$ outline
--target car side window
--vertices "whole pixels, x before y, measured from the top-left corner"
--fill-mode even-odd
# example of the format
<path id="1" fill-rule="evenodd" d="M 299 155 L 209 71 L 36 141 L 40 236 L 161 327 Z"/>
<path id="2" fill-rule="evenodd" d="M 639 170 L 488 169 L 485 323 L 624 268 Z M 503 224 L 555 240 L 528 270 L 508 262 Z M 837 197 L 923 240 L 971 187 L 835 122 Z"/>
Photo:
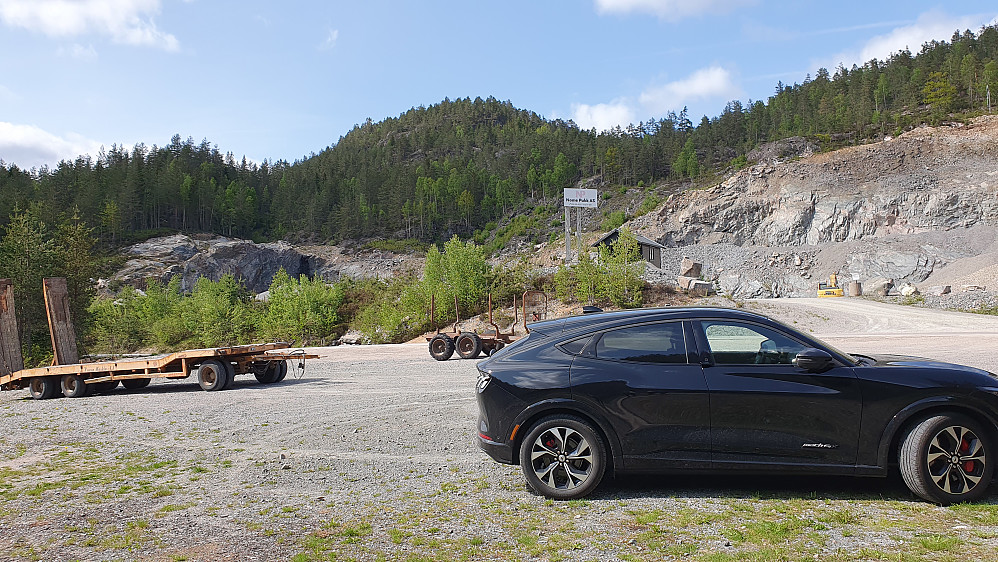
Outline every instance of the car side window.
<path id="1" fill-rule="evenodd" d="M 639 362 L 672 364 L 687 364 L 686 348 L 682 322 L 666 322 L 628 327 L 609 331 L 604 333 L 595 347 L 596 358 Z"/>
<path id="2" fill-rule="evenodd" d="M 559 345 L 558 347 L 562 349 L 563 351 L 572 355 L 576 355 L 580 354 L 593 336 L 591 334 L 586 336 L 569 341 Z"/>
<path id="3" fill-rule="evenodd" d="M 798 353 L 808 347 L 775 330 L 760 326 L 728 321 L 702 321 L 702 326 L 716 364 L 791 364 Z"/>

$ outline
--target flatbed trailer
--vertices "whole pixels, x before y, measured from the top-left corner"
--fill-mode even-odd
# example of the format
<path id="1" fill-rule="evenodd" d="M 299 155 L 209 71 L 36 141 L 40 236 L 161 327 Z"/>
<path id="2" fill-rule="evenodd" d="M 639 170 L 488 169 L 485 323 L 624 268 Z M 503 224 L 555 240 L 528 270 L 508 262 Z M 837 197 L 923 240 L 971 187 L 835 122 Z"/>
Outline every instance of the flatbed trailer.
<path id="1" fill-rule="evenodd" d="M 302 350 L 290 350 L 290 343 L 272 343 L 188 350 L 150 357 L 87 363 L 79 363 L 24 369 L 0 376 L 0 390 L 14 390 L 27 388 L 33 399 L 47 399 L 61 394 L 68 397 L 85 396 L 93 391 L 107 392 L 122 384 L 128 389 L 144 388 L 153 378 L 182 379 L 195 375 L 200 386 L 207 391 L 222 390 L 231 386 L 236 376 L 253 374 L 261 384 L 272 384 L 282 381 L 288 373 L 288 361 L 296 361 L 295 369 L 304 370 L 305 359 L 316 359 L 318 355 L 306 353 Z"/>

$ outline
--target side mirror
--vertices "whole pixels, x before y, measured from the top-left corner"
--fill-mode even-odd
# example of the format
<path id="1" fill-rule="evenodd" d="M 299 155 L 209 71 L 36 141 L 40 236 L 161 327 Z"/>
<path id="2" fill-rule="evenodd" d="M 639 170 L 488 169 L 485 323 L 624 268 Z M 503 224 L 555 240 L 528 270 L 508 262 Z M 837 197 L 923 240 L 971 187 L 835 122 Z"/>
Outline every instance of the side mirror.
<path id="1" fill-rule="evenodd" d="M 793 362 L 799 368 L 809 372 L 816 372 L 818 373 L 826 371 L 832 367 L 834 362 L 833 357 L 827 352 L 823 350 L 814 348 L 807 348 L 798 353 Z"/>
<path id="2" fill-rule="evenodd" d="M 582 313 L 585 314 L 601 313 L 604 310 L 599 307 L 593 306 L 582 306 Z"/>

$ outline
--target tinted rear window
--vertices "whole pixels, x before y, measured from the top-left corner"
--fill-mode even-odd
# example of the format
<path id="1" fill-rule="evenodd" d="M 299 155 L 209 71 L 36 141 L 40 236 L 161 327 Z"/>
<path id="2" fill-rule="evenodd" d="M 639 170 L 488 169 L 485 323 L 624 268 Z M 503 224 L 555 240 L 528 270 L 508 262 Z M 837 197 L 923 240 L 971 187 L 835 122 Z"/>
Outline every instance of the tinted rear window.
<path id="1" fill-rule="evenodd" d="M 595 349 L 597 358 L 641 362 L 676 364 L 686 364 L 687 358 L 682 322 L 667 322 L 635 326 L 609 331 L 603 334 Z"/>

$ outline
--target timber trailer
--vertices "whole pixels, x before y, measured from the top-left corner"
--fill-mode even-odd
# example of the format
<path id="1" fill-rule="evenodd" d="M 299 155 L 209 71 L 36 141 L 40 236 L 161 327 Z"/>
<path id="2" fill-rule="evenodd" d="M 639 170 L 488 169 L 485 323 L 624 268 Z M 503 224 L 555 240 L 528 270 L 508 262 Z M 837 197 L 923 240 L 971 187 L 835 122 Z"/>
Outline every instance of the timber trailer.
<path id="1" fill-rule="evenodd" d="M 507 345 L 529 333 L 527 324 L 529 316 L 531 323 L 547 318 L 547 295 L 541 291 L 531 290 L 523 293 L 521 301 L 522 315 L 522 334 L 517 334 L 518 312 L 515 294 L 513 298 L 514 319 L 507 332 L 503 332 L 494 318 L 492 295 L 488 296 L 488 325 L 493 328 L 480 333 L 473 331 L 463 331 L 458 327 L 461 322 L 457 296 L 454 301 L 455 313 L 455 320 L 452 331 L 441 331 L 439 327 L 433 332 L 423 335 L 427 341 L 431 357 L 439 361 L 446 361 L 456 352 L 461 359 L 474 359 L 483 354 L 490 356 Z M 431 295 L 430 319 L 433 323 L 435 316 L 435 295 Z"/>
<path id="2" fill-rule="evenodd" d="M 10 280 L 0 279 L 0 390 L 27 389 L 33 399 L 47 399 L 60 395 L 73 398 L 85 396 L 94 392 L 108 393 L 120 384 L 131 390 L 146 387 L 153 378 L 183 379 L 195 374 L 200 387 L 207 391 L 223 390 L 232 386 L 235 376 L 253 374 L 261 384 L 273 384 L 284 380 L 289 370 L 288 361 L 292 361 L 295 369 L 304 372 L 305 360 L 319 357 L 300 350 L 290 350 L 289 343 L 272 343 L 188 350 L 156 356 L 84 363 L 80 361 L 69 311 L 66 281 L 61 278 L 46 278 L 44 282 L 44 295 L 54 354 L 53 366 L 24 369 L 17 329 L 12 286 Z"/>

